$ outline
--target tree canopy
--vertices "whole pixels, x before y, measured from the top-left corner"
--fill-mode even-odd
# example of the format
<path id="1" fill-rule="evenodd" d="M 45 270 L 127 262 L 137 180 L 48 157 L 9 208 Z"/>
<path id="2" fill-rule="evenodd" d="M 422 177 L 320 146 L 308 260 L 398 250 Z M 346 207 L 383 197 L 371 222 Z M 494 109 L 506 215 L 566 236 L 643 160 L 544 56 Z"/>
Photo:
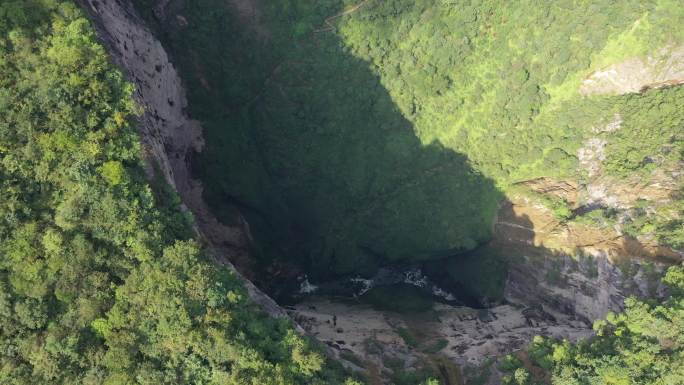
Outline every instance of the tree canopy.
<path id="1" fill-rule="evenodd" d="M 577 2 L 472 2 L 456 9 L 447 2 L 399 0 L 369 3 L 352 17 L 338 20 L 332 33 L 317 31 L 326 18 L 353 4 L 336 1 L 293 0 L 269 3 L 262 14 L 272 40 L 244 32 L 219 0 L 197 0 L 185 8 L 190 30 L 172 45 L 176 55 L 192 48 L 202 56 L 178 55 L 183 73 L 190 80 L 192 112 L 206 123 L 209 145 L 201 163 L 207 185 L 209 199 L 220 212 L 225 196 L 245 210 L 263 244 L 262 259 L 281 253 L 321 275 L 371 271 L 386 260 L 425 260 L 468 249 L 489 238 L 489 223 L 509 182 L 541 175 L 578 176 L 576 152 L 596 124 L 620 114 L 623 129 L 605 135 L 608 151 L 605 168 L 615 176 L 644 174 L 682 161 L 683 87 L 619 96 L 577 97 L 575 85 L 588 71 L 680 37 L 682 14 L 675 1 Z M 110 61 L 80 9 L 70 0 L 3 0 L 0 9 L 0 384 L 254 384 L 357 384 L 309 340 L 296 334 L 289 321 L 271 319 L 250 302 L 236 277 L 209 258 L 190 230 L 190 219 L 178 208 L 178 199 L 160 182 L 149 182 L 143 170 L 132 86 Z M 510 381 L 521 385 L 544 380 L 560 385 L 684 384 L 684 271 L 673 266 L 665 278 L 672 295 L 664 302 L 630 299 L 624 312 L 595 323 L 597 337 L 579 344 L 536 338 L 528 352 L 533 364 L 551 374 L 539 379 L 523 363 L 513 362 Z M 682 194 L 674 191 L 671 204 L 656 213 L 634 218 L 630 232 L 654 233 L 664 243 L 681 248 L 684 243 Z M 253 42 L 254 51 L 244 53 L 243 42 Z"/>
<path id="2" fill-rule="evenodd" d="M 326 384 L 343 383 L 342 371 L 294 331 L 288 321 L 270 319 L 247 299 L 244 289 L 232 273 L 208 259 L 199 244 L 192 239 L 188 217 L 177 208 L 177 199 L 167 199 L 168 189 L 147 182 L 142 167 L 141 148 L 135 126 L 138 109 L 132 97 L 133 87 L 110 62 L 82 11 L 69 0 L 22 0 L 0 2 L 0 219 L 0 383 L 10 385 L 33 384 Z"/>

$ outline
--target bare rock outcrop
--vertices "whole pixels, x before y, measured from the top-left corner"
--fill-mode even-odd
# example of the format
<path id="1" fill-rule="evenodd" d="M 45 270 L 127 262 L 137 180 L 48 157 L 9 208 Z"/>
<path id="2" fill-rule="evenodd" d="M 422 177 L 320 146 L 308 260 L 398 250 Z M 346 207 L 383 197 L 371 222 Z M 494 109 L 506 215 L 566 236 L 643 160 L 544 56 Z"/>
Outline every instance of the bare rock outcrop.
<path id="1" fill-rule="evenodd" d="M 496 242 L 504 249 L 515 251 L 518 258 L 512 263 L 506 288 L 506 296 L 509 301 L 525 305 L 540 304 L 542 308 L 503 306 L 492 309 L 484 320 L 473 309 L 442 307 L 444 322 L 419 326 L 436 331 L 435 340 L 442 338 L 448 343 L 442 349 L 446 356 L 462 364 L 480 364 L 483 357 L 494 356 L 519 348 L 535 333 L 575 339 L 588 335 L 587 322 L 622 308 L 624 299 L 630 295 L 648 296 L 665 294 L 657 278 L 667 265 L 634 257 L 668 256 L 675 260 L 683 256 L 656 245 L 628 240 L 614 230 L 601 230 L 579 225 L 568 225 L 558 221 L 549 210 L 523 197 L 513 197 L 502 209 L 495 225 Z M 201 125 L 186 114 L 187 101 L 182 82 L 162 45 L 136 14 L 129 0 L 78 0 L 89 13 L 113 59 L 136 86 L 136 99 L 144 109 L 139 125 L 149 175 L 160 173 L 177 192 L 195 219 L 196 230 L 215 253 L 217 260 L 229 267 L 244 284 L 251 299 L 273 317 L 288 317 L 287 313 L 239 272 L 230 261 L 248 259 L 249 227 L 236 209 L 233 224 L 224 225 L 215 218 L 202 198 L 202 184 L 191 177 L 190 164 L 193 154 L 202 150 L 203 144 Z M 672 178 L 657 178 L 652 181 L 613 183 L 600 173 L 605 141 L 598 138 L 586 143 L 580 158 L 583 166 L 589 171 L 590 183 L 583 185 L 577 182 L 542 178 L 527 182 L 527 187 L 539 193 L 553 195 L 573 204 L 582 200 L 618 207 L 628 207 L 640 197 L 649 196 L 660 199 L 668 199 L 658 195 Z M 344 350 L 363 355 L 367 353 L 364 343 L 371 337 L 387 337 L 385 342 L 403 352 L 409 349 L 386 316 L 368 311 L 370 315 L 326 302 L 299 306 L 293 313 L 320 340 L 334 345 L 344 338 L 348 346 L 335 348 L 338 353 Z M 582 87 L 582 94 L 639 92 L 645 87 L 656 87 L 684 82 L 684 46 L 670 49 L 668 58 L 638 59 L 615 65 L 588 78 Z M 231 0 L 245 20 L 258 20 L 258 13 L 251 1 Z M 596 135 L 620 128 L 619 116 L 602 128 Z M 165 1 L 160 1 L 156 12 L 163 12 Z M 180 15 L 174 15 L 180 24 L 188 22 Z"/>
<path id="2" fill-rule="evenodd" d="M 472 367 L 479 371 L 488 361 L 525 347 L 536 334 L 575 341 L 590 337 L 592 332 L 585 323 L 570 316 L 558 313 L 552 314 L 537 306 L 524 306 L 502 305 L 487 309 L 480 309 L 442 304 L 434 304 L 434 313 L 406 314 L 377 310 L 367 305 L 336 301 L 313 296 L 292 308 L 291 312 L 301 325 L 324 343 L 355 355 L 369 366 L 378 368 L 380 372 L 391 372 L 415 368 L 417 363 L 426 363 L 438 364 L 442 358 L 461 367 Z M 402 367 L 396 368 L 396 362 L 402 363 Z"/>
<path id="3" fill-rule="evenodd" d="M 613 133 L 620 130 L 623 122 L 620 113 L 598 123 L 591 130 L 592 134 L 577 151 L 578 174 L 583 175 L 582 180 L 555 180 L 551 178 L 539 178 L 519 183 L 534 194 L 510 194 L 509 199 L 501 208 L 495 226 L 495 242 L 518 257 L 511 262 L 505 296 L 511 302 L 541 304 L 547 309 L 575 316 L 587 322 L 604 317 L 610 311 L 620 311 L 627 296 L 648 297 L 662 297 L 667 294 L 659 281 L 668 264 L 684 261 L 684 253 L 659 244 L 653 235 L 644 234 L 635 239 L 623 233 L 624 225 L 629 222 L 641 203 L 647 201 L 651 211 L 670 204 L 674 193 L 682 181 L 681 167 L 663 164 L 647 175 L 637 174 L 620 178 L 606 172 L 604 164 L 607 158 L 607 146 Z M 598 222 L 562 219 L 537 199 L 537 195 L 563 201 L 574 216 L 581 216 L 595 210 L 610 210 L 615 217 L 612 221 Z M 659 75 L 667 77 L 676 73 L 675 68 L 684 69 L 684 57 L 680 57 L 679 64 L 667 61 L 669 69 Z M 615 78 L 624 92 L 630 92 L 640 86 Z"/>
<path id="4" fill-rule="evenodd" d="M 587 323 L 604 317 L 609 312 L 623 309 L 625 299 L 630 296 L 645 297 L 663 297 L 667 294 L 659 279 L 670 263 L 684 260 L 681 253 L 648 240 L 637 240 L 623 235 L 616 228 L 561 221 L 550 210 L 529 197 L 513 196 L 500 210 L 495 226 L 495 241 L 498 247 L 512 256 L 505 289 L 505 297 L 510 302 L 522 304 L 540 304 L 549 312 L 557 312 L 574 317 Z M 568 197 L 578 196 L 566 183 L 547 181 L 549 193 L 556 193 Z M 537 180 L 535 186 L 541 188 Z"/>
<path id="5" fill-rule="evenodd" d="M 624 308 L 624 300 L 631 296 L 642 298 L 663 298 L 666 294 L 666 290 L 659 280 L 668 265 L 639 259 L 616 261 L 602 254 L 577 257 L 567 254 L 559 254 L 551 252 L 539 252 L 523 255 L 510 266 L 505 295 L 510 302 L 526 304 L 537 303 L 550 313 L 558 313 L 566 315 L 590 325 L 593 320 L 604 318 L 610 312 L 618 312 Z"/>
<path id="6" fill-rule="evenodd" d="M 647 89 L 658 88 L 684 84 L 684 45 L 668 46 L 644 58 L 631 58 L 619 63 L 611 65 L 601 70 L 596 71 L 584 80 L 580 88 L 580 93 L 585 96 L 597 94 L 621 94 L 641 92 Z"/>

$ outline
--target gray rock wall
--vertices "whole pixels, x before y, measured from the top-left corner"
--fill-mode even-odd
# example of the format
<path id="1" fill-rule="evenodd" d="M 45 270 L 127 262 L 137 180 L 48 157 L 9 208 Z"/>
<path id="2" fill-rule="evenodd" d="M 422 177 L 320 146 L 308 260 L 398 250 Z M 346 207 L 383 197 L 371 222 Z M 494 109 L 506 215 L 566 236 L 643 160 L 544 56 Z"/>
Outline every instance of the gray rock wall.
<path id="1" fill-rule="evenodd" d="M 600 70 L 596 71 L 584 80 L 580 88 L 580 93 L 584 96 L 596 94 L 617 94 L 634 93 L 653 88 L 659 88 L 677 85 L 684 83 L 684 45 L 671 45 L 663 48 L 644 58 L 634 57 L 612 65 Z"/>
<path id="2" fill-rule="evenodd" d="M 511 263 L 505 290 L 505 298 L 509 301 L 530 306 L 541 305 L 546 311 L 570 315 L 590 325 L 594 320 L 603 318 L 611 311 L 616 312 L 623 309 L 625 299 L 630 296 L 643 297 L 665 297 L 666 289 L 660 282 L 660 278 L 668 266 L 664 264 L 636 259 L 613 262 L 604 255 L 587 256 L 574 258 L 568 255 L 549 253 L 532 253 L 515 259 Z"/>

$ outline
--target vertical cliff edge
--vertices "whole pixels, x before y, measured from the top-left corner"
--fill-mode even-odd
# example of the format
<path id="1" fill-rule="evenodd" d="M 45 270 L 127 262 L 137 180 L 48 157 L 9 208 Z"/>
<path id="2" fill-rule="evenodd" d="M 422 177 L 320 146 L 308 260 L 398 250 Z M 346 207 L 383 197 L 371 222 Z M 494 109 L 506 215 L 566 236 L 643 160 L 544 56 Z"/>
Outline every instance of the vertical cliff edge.
<path id="1" fill-rule="evenodd" d="M 160 172 L 167 183 L 177 191 L 186 207 L 194 217 L 195 229 L 201 239 L 205 240 L 217 261 L 229 267 L 243 283 L 251 299 L 273 318 L 287 317 L 287 313 L 274 301 L 243 276 L 230 261 L 243 258 L 248 254 L 248 226 L 238 214 L 232 227 L 219 222 L 212 214 L 202 198 L 202 187 L 200 182 L 192 178 L 190 171 L 190 161 L 193 153 L 201 151 L 203 144 L 202 131 L 199 122 L 191 119 L 186 113 L 187 101 L 182 82 L 162 45 L 136 13 L 131 2 L 124 0 L 110 1 L 78 0 L 88 13 L 113 60 L 126 74 L 131 82 L 136 86 L 135 98 L 144 111 L 138 123 L 149 178 Z"/>

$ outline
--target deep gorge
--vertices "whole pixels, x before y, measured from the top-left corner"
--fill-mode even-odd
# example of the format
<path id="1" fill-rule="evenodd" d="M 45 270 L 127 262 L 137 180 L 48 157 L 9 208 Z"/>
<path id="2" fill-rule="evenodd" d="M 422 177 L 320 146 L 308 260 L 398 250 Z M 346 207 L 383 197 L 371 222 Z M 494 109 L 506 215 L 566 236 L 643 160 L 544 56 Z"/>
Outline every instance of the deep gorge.
<path id="1" fill-rule="evenodd" d="M 207 259 L 228 268 L 185 285 L 188 289 L 214 278 L 220 287 L 235 276 L 251 302 L 279 321 L 243 327 L 254 340 L 277 341 L 288 323 L 337 362 L 373 383 L 415 384 L 435 378 L 442 383 L 514 383 L 504 367 L 534 348 L 552 350 L 538 335 L 575 342 L 592 335 L 591 323 L 623 309 L 628 296 L 664 303 L 672 292 L 661 280 L 668 266 L 682 262 L 681 187 L 684 67 L 676 1 L 626 2 L 622 5 L 561 3 L 523 12 L 516 6 L 473 1 L 458 8 L 434 1 L 295 1 L 279 3 L 240 1 L 109 1 L 81 0 L 108 54 L 135 88 L 133 96 L 143 112 L 137 120 L 145 175 L 157 200 L 177 211 L 166 232 L 181 231 L 185 220 L 207 252 Z M 323 383 L 338 375 L 323 371 L 323 380 L 306 372 L 317 357 L 300 352 L 304 343 L 286 334 L 292 346 L 296 381 Z M 92 323 L 99 339 L 113 335 L 120 308 Z M 232 287 L 223 300 L 238 304 L 241 291 Z M 101 167 L 96 170 L 111 182 L 118 175 Z M 282 352 L 266 352 L 266 360 L 281 359 Z M 576 37 L 560 43 L 557 38 L 567 33 Z M 189 314 L 199 311 L 191 299 Z M 178 271 L 172 263 L 161 270 Z M 517 377 L 521 363 L 512 365 Z"/>
<path id="2" fill-rule="evenodd" d="M 253 279 L 263 278 L 262 287 L 279 281 L 265 277 L 279 276 L 281 282 L 290 284 L 305 275 L 312 281 L 325 281 L 346 276 L 370 278 L 382 267 L 439 260 L 467 252 L 492 240 L 498 208 L 507 206 L 505 195 L 511 196 L 510 182 L 536 176 L 573 175 L 580 130 L 562 131 L 537 140 L 538 131 L 548 130 L 547 115 L 541 109 L 549 95 L 538 88 L 535 95 L 524 94 L 542 81 L 544 69 L 518 63 L 513 66 L 523 74 L 510 74 L 509 85 L 524 92 L 503 106 L 508 115 L 493 112 L 493 118 L 513 124 L 534 118 L 517 145 L 497 136 L 477 138 L 471 149 L 435 135 L 418 110 L 387 89 L 392 73 L 380 60 L 396 42 L 376 43 L 374 48 L 361 48 L 355 40 L 359 33 L 376 34 L 374 18 L 394 11 L 397 19 L 387 18 L 388 25 L 403 17 L 411 24 L 420 13 L 434 8 L 449 14 L 428 2 L 385 9 L 373 4 L 353 9 L 355 16 L 341 19 L 336 31 L 316 25 L 321 19 L 341 12 L 335 2 L 286 6 L 258 4 L 239 6 L 202 1 L 192 5 L 169 1 L 153 6 L 141 1 L 138 7 L 169 50 L 188 89 L 190 115 L 203 123 L 205 146 L 192 160 L 193 174 L 203 182 L 203 196 L 220 221 L 235 225 L 237 211 L 249 222 L 251 259 L 239 268 L 246 272 L 254 269 Z M 455 75 L 425 75 L 411 67 L 403 80 L 415 98 L 436 98 L 459 89 Z M 581 99 L 564 108 L 585 110 L 582 120 L 560 113 L 552 119 L 571 119 L 576 127 L 587 121 L 607 119 L 590 104 Z M 565 198 L 547 194 L 541 198 L 561 219 L 574 203 Z M 480 45 L 469 42 L 448 59 L 468 62 Z M 437 66 L 444 49 L 436 49 L 424 65 Z M 607 99 L 601 109 L 615 108 L 621 101 Z M 494 280 L 505 280 L 503 268 L 498 272 L 489 271 Z M 512 101 L 529 103 L 529 109 L 513 107 Z M 476 148 L 488 142 L 495 144 L 489 151 Z M 589 198 L 588 207 L 605 207 Z M 504 159 L 488 160 L 502 150 Z M 482 111 L 485 123 L 492 112 Z M 541 163 L 531 155 L 539 151 Z M 605 32 L 594 39 L 607 39 Z M 483 87 L 488 81 L 475 79 Z M 536 68 L 542 72 L 531 79 Z"/>
<path id="3" fill-rule="evenodd" d="M 250 265 L 241 268 L 256 270 L 252 276 L 264 284 L 290 285 L 305 273 L 311 280 L 322 281 L 348 276 L 372 277 L 380 267 L 444 258 L 471 250 L 489 240 L 496 209 L 503 197 L 493 181 L 473 169 L 466 157 L 437 143 L 423 145 L 367 63 L 353 56 L 333 32 L 299 37 L 283 19 L 275 19 L 272 24 L 246 20 L 229 7 L 218 6 L 209 2 L 188 6 L 170 4 L 165 7 L 167 15 L 177 7 L 185 20 L 206 19 L 206 24 L 181 26 L 178 18 L 151 16 L 150 20 L 157 25 L 189 88 L 189 113 L 203 123 L 206 146 L 193 162 L 194 174 L 203 181 L 205 199 L 222 222 L 232 223 L 237 209 L 247 220 L 253 238 Z M 335 12 L 332 5 L 312 6 L 311 13 Z M 231 45 L 220 46 L 210 43 L 231 35 Z M 268 37 L 258 30 L 281 31 Z M 497 278 L 503 282 L 505 274 L 502 270 Z M 268 291 L 277 294 L 278 286 Z"/>

